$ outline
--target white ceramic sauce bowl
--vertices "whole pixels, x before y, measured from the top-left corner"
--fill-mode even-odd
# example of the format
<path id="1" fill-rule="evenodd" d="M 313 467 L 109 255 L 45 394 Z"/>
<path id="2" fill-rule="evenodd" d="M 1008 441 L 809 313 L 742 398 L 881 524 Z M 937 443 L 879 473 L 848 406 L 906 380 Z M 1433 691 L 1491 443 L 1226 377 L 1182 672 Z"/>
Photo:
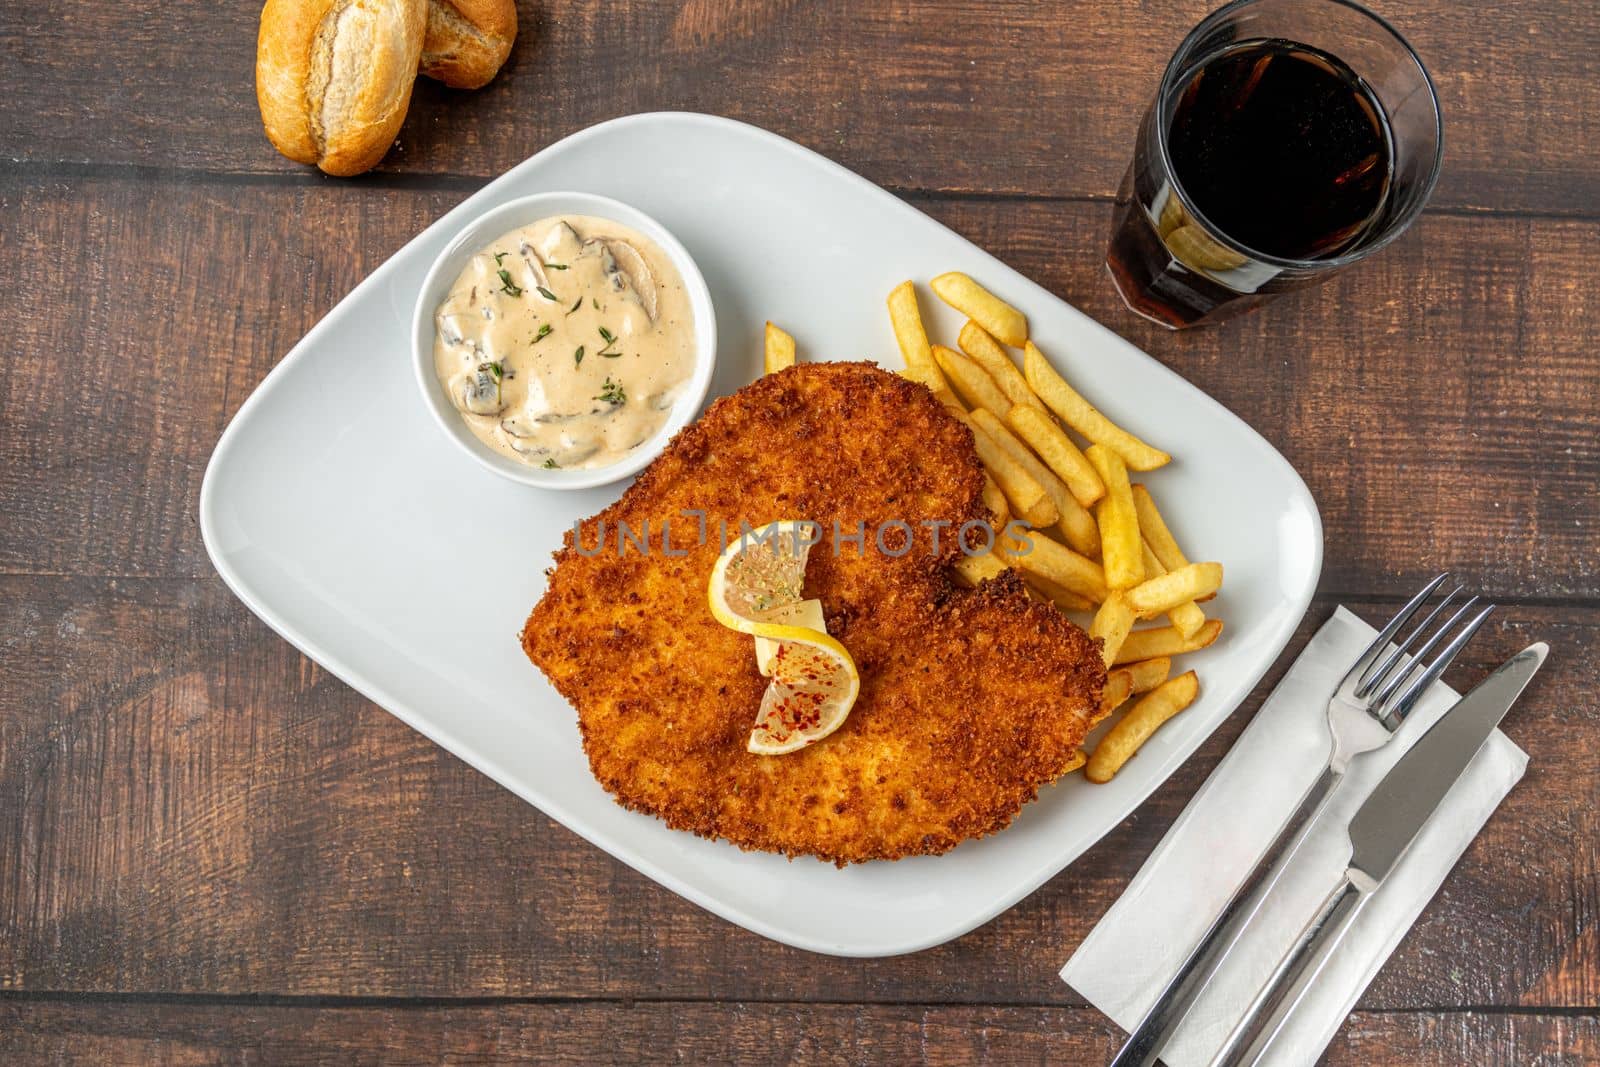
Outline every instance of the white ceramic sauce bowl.
<path id="1" fill-rule="evenodd" d="M 556 490 L 590 488 L 634 475 L 662 452 L 668 440 L 696 416 L 710 387 L 715 363 L 717 333 L 713 303 L 701 272 L 683 245 L 653 218 L 618 200 L 581 192 L 544 192 L 514 200 L 487 211 L 465 225 L 431 264 L 422 284 L 412 321 L 412 354 L 416 381 L 424 403 L 446 436 L 473 459 L 501 476 L 525 485 Z M 522 464 L 492 450 L 475 436 L 449 398 L 436 373 L 434 351 L 436 337 L 435 312 L 470 259 L 497 238 L 520 227 L 557 215 L 586 215 L 609 219 L 638 231 L 661 248 L 681 276 L 690 302 L 693 322 L 695 360 L 692 375 L 680 391 L 666 422 L 657 433 L 613 464 L 595 468 L 550 469 Z"/>

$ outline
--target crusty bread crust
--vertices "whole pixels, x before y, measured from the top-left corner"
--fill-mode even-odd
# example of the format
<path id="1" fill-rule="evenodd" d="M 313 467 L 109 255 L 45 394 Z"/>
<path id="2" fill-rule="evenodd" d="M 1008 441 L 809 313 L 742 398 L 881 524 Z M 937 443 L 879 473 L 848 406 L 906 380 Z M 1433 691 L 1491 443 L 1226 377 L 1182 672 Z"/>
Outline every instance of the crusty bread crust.
<path id="1" fill-rule="evenodd" d="M 420 72 L 454 88 L 473 89 L 481 87 L 493 78 L 507 58 L 517 34 L 517 14 L 514 0 L 429 0 L 426 31 L 420 62 Z"/>
<path id="2" fill-rule="evenodd" d="M 265 131 L 272 144 L 289 159 L 316 165 L 330 175 L 349 176 L 368 170 L 382 158 L 396 137 L 407 111 L 421 52 L 429 0 L 266 0 L 261 16 L 257 57 L 257 97 Z"/>

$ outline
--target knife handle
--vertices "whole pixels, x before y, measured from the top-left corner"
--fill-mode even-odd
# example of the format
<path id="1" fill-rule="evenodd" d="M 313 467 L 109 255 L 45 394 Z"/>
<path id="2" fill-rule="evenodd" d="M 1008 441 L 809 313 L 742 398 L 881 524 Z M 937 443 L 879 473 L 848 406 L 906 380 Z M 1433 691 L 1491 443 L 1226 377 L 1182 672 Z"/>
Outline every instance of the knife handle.
<path id="1" fill-rule="evenodd" d="M 1245 880 L 1241 883 L 1134 1030 L 1112 1062 L 1111 1067 L 1147 1067 L 1155 1062 L 1160 1052 L 1253 917 L 1281 872 L 1278 861 L 1294 852 L 1342 776 L 1329 765 L 1306 792 L 1296 808 Z"/>
<path id="2" fill-rule="evenodd" d="M 1213 1067 L 1241 1067 L 1258 1063 L 1320 972 L 1333 951 L 1377 885 L 1365 874 L 1351 867 L 1338 886 L 1326 897 L 1315 916 L 1303 929 L 1211 1063 Z"/>

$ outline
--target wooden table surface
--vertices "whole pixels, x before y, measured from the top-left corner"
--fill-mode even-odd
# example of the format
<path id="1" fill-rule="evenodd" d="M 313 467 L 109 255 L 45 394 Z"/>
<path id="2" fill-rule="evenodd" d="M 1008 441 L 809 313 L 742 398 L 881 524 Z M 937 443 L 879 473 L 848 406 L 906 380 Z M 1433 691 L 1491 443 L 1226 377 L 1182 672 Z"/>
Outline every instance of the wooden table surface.
<path id="1" fill-rule="evenodd" d="M 400 142 L 374 175 L 334 181 L 276 156 L 262 135 L 252 92 L 256 5 L 0 1 L 0 257 L 9 341 L 0 364 L 0 1062 L 627 1061 L 1104 1062 L 1121 1032 L 1056 978 L 1056 970 L 1115 898 L 1249 718 L 1284 665 L 1136 815 L 1026 901 L 959 941 L 903 959 L 840 960 L 783 948 L 711 916 L 624 867 L 411 731 L 290 648 L 231 597 L 206 560 L 196 521 L 201 474 L 219 433 L 259 381 L 314 322 L 423 226 L 527 154 L 598 120 L 646 109 L 701 109 L 764 125 L 842 162 L 976 241 L 1162 360 L 1255 425 L 1306 477 L 1326 521 L 1326 569 L 1291 654 L 1341 601 L 1376 619 L 1428 575 L 1450 566 L 1503 605 L 1449 680 L 1461 685 L 1536 637 L 1554 651 L 1506 729 L 1532 756 L 1528 772 L 1364 996 L 1327 1056 L 1336 1064 L 1600 1062 L 1600 665 L 1600 329 L 1600 13 L 1580 0 L 1510 0 L 1486 6 L 1383 0 L 1437 75 L 1448 129 L 1446 171 L 1430 208 L 1408 236 L 1368 264 L 1226 327 L 1175 336 L 1123 310 L 1101 267 L 1112 197 L 1161 64 L 1210 1 L 1065 3 L 522 2 L 523 31 L 507 71 L 477 94 L 420 82 Z"/>

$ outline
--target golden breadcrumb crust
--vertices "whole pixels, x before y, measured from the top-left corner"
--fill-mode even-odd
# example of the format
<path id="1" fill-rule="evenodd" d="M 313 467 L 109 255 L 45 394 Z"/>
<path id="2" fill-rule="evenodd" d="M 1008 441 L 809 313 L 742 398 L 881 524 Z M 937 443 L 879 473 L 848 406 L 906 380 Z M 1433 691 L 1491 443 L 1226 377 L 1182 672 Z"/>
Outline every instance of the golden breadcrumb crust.
<path id="1" fill-rule="evenodd" d="M 521 636 L 525 652 L 575 708 L 595 778 L 626 807 L 659 816 L 670 826 L 756 849 L 846 863 L 936 853 L 1006 826 L 1025 803 L 1070 766 L 1097 707 L 1105 675 L 1097 643 L 1052 607 L 1030 598 L 1013 571 L 970 591 L 950 582 L 955 527 L 982 516 L 982 474 L 968 430 L 948 415 L 924 387 L 864 363 L 797 364 L 715 402 L 700 421 L 682 431 L 618 502 L 582 524 L 583 546 L 592 553 L 604 523 L 607 549 L 592 557 L 576 550 L 571 531 Z M 804 594 L 822 599 L 830 631 L 849 649 L 861 672 L 861 693 L 840 730 L 805 750 L 782 756 L 753 756 L 745 746 L 767 680 L 756 671 L 751 638 L 717 624 L 707 606 L 707 581 L 720 547 L 717 523 L 761 525 L 785 517 L 818 521 L 826 536 L 811 552 Z M 898 558 L 876 551 L 872 531 L 893 518 L 912 527 L 913 548 Z M 648 522 L 651 552 L 617 551 L 617 521 L 637 531 Z M 833 522 L 846 534 L 867 527 L 866 553 L 847 543 L 832 551 Z M 707 543 L 698 545 L 698 522 L 680 511 L 698 508 L 709 514 Z M 924 520 L 945 520 L 936 555 Z M 884 544 L 897 551 L 904 533 L 891 527 Z M 663 545 L 661 520 L 670 520 L 670 545 Z"/>

